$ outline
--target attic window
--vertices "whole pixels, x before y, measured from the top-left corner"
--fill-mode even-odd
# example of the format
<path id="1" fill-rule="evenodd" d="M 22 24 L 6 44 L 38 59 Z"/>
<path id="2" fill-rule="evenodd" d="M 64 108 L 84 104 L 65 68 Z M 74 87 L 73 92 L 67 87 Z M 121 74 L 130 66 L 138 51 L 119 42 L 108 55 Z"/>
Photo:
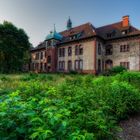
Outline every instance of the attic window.
<path id="1" fill-rule="evenodd" d="M 123 30 L 122 33 L 124 35 L 128 33 L 128 30 Z"/>
<path id="2" fill-rule="evenodd" d="M 110 33 L 108 33 L 106 34 L 107 38 L 110 38 L 115 36 L 116 35 L 116 31 L 114 30 Z"/>
<path id="3" fill-rule="evenodd" d="M 74 36 L 70 36 L 70 40 L 73 40 L 77 38 L 77 35 L 72 35 Z"/>
<path id="4" fill-rule="evenodd" d="M 107 34 L 107 38 L 111 38 L 111 33 L 107 33 L 106 36 Z"/>

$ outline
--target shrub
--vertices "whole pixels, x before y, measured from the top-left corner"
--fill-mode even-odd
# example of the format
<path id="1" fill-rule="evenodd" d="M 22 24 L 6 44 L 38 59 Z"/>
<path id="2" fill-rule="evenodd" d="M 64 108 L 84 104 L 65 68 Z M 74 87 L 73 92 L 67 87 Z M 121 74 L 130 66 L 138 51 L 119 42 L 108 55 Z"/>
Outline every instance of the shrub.
<path id="1" fill-rule="evenodd" d="M 110 69 L 105 71 L 103 74 L 105 76 L 113 75 L 121 73 L 127 71 L 127 69 L 125 67 L 121 66 L 116 66 Z"/>
<path id="2" fill-rule="evenodd" d="M 117 74 L 128 70 L 124 67 L 122 66 L 116 66 L 112 68 L 109 70 L 110 75 L 111 74 Z"/>
<path id="3" fill-rule="evenodd" d="M 72 70 L 68 73 L 71 74 L 78 74 L 78 72 L 73 70 Z"/>
<path id="4" fill-rule="evenodd" d="M 120 120 L 126 118 L 131 114 L 136 112 L 140 110 L 140 96 L 139 87 L 135 88 L 136 87 L 126 80 L 122 80 L 130 74 L 122 73 L 115 76 L 111 76 L 107 77 L 103 76 L 98 77 L 94 77 L 90 75 L 83 76 L 79 75 L 65 75 L 65 78 L 60 75 L 56 84 L 54 79 L 52 80 L 57 75 L 36 75 L 32 77 L 32 75 L 24 75 L 30 77 L 27 82 L 23 81 L 19 78 L 16 82 L 18 81 L 18 86 L 13 90 L 5 90 L 11 87 L 5 87 L 5 89 L 0 90 L 0 121 L 0 139 L 40 139 L 44 140 L 46 139 L 50 140 L 65 139 L 94 140 L 116 140 L 115 133 L 121 130 L 116 123 Z M 137 75 L 136 73 L 131 75 Z M 53 83 L 52 85 L 49 83 Z"/>

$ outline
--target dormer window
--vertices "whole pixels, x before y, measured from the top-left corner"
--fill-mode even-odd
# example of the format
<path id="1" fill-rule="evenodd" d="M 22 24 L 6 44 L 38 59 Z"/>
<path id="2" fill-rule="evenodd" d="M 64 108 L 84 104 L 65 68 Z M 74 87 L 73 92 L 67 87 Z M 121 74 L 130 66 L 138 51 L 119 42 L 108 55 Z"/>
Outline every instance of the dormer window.
<path id="1" fill-rule="evenodd" d="M 128 33 L 128 30 L 123 30 L 122 33 L 124 35 Z"/>
<path id="2" fill-rule="evenodd" d="M 107 33 L 107 38 L 111 38 L 111 33 Z"/>
<path id="3" fill-rule="evenodd" d="M 116 35 L 116 31 L 114 30 L 110 33 L 108 33 L 106 34 L 107 38 L 110 38 L 115 36 Z"/>
<path id="4" fill-rule="evenodd" d="M 70 36 L 70 40 L 73 40 L 77 38 L 77 35 L 72 35 L 74 36 Z"/>

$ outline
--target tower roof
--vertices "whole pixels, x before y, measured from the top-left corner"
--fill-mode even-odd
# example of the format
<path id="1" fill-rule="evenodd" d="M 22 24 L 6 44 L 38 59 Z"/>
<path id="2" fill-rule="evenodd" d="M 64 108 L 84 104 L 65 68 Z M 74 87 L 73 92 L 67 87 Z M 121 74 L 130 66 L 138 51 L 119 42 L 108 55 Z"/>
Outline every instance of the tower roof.
<path id="1" fill-rule="evenodd" d="M 54 24 L 54 30 L 50 32 L 51 33 L 47 35 L 46 40 L 54 39 L 59 40 L 60 40 L 64 37 L 62 35 L 56 32 L 56 29 Z"/>
<path id="2" fill-rule="evenodd" d="M 67 22 L 67 30 L 71 29 L 72 27 L 72 22 L 70 18 L 70 16 Z"/>

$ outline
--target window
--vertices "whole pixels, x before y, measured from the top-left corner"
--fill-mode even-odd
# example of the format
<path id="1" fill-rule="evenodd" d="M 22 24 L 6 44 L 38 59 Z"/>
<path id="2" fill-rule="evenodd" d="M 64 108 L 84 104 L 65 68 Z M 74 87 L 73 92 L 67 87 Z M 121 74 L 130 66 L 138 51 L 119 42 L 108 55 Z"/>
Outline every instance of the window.
<path id="1" fill-rule="evenodd" d="M 120 48 L 120 52 L 129 52 L 130 48 L 129 45 L 121 45 Z"/>
<path id="2" fill-rule="evenodd" d="M 113 46 L 112 45 L 108 45 L 107 47 L 106 45 L 106 55 L 112 55 L 113 53 Z"/>
<path id="3" fill-rule="evenodd" d="M 107 38 L 111 38 L 111 33 L 108 33 L 106 34 Z"/>
<path id="4" fill-rule="evenodd" d="M 75 55 L 82 55 L 83 53 L 83 48 L 80 44 L 79 47 L 77 44 L 75 47 Z"/>
<path id="5" fill-rule="evenodd" d="M 111 31 L 111 32 L 106 34 L 106 37 L 109 38 L 114 37 L 116 35 L 116 31 L 115 30 Z"/>
<path id="6" fill-rule="evenodd" d="M 75 60 L 75 70 L 78 70 L 79 68 L 79 61 L 77 60 Z"/>
<path id="7" fill-rule="evenodd" d="M 74 36 L 70 36 L 70 40 L 72 40 L 77 39 L 77 35 L 72 35 Z"/>
<path id="8" fill-rule="evenodd" d="M 111 69 L 113 66 L 113 61 L 109 59 L 105 61 L 105 66 L 106 70 Z"/>
<path id="9" fill-rule="evenodd" d="M 32 54 L 32 60 L 35 60 L 36 59 L 36 55 L 34 54 Z"/>
<path id="10" fill-rule="evenodd" d="M 83 68 L 83 60 L 79 60 L 79 69 L 82 70 Z"/>
<path id="11" fill-rule="evenodd" d="M 32 63 L 32 70 L 35 70 L 35 63 Z"/>
<path id="12" fill-rule="evenodd" d="M 102 60 L 98 59 L 98 72 L 101 72 L 101 61 Z"/>
<path id="13" fill-rule="evenodd" d="M 44 70 L 43 69 L 43 63 L 40 63 L 40 71 Z"/>
<path id="14" fill-rule="evenodd" d="M 39 68 L 39 63 L 35 63 L 35 70 L 38 70 Z"/>
<path id="15" fill-rule="evenodd" d="M 63 69 L 62 68 L 62 63 L 63 62 L 59 61 L 59 70 Z"/>
<path id="16" fill-rule="evenodd" d="M 37 52 L 35 58 L 37 61 L 39 58 L 39 52 Z"/>
<path id="17" fill-rule="evenodd" d="M 98 43 L 98 55 L 101 55 L 101 45 L 102 44 Z"/>
<path id="18" fill-rule="evenodd" d="M 49 40 L 47 44 L 47 46 L 51 46 L 51 40 Z"/>
<path id="19" fill-rule="evenodd" d="M 75 70 L 82 70 L 83 68 L 83 60 L 75 60 Z"/>
<path id="20" fill-rule="evenodd" d="M 44 70 L 47 70 L 47 63 L 45 63 L 44 66 Z"/>
<path id="21" fill-rule="evenodd" d="M 68 69 L 69 71 L 72 70 L 72 61 L 70 59 L 68 62 Z"/>
<path id="22" fill-rule="evenodd" d="M 64 70 L 65 68 L 65 61 L 59 61 L 59 70 Z"/>
<path id="23" fill-rule="evenodd" d="M 47 61 L 49 63 L 51 63 L 51 56 L 48 56 Z"/>
<path id="24" fill-rule="evenodd" d="M 41 59 L 43 59 L 43 52 L 41 52 Z"/>
<path id="25" fill-rule="evenodd" d="M 65 54 L 65 48 L 62 48 L 62 55 L 64 58 Z"/>
<path id="26" fill-rule="evenodd" d="M 120 62 L 120 66 L 122 66 L 126 68 L 127 69 L 129 69 L 130 63 L 128 62 Z"/>
<path id="27" fill-rule="evenodd" d="M 65 61 L 62 61 L 62 70 L 65 70 Z"/>
<path id="28" fill-rule="evenodd" d="M 70 47 L 68 47 L 68 56 L 71 56 L 72 54 L 72 48 Z"/>
<path id="29" fill-rule="evenodd" d="M 128 30 L 123 30 L 122 33 L 124 35 L 128 33 Z"/>
<path id="30" fill-rule="evenodd" d="M 83 46 L 82 48 L 80 44 L 79 49 L 79 55 L 82 55 L 83 53 Z"/>
<path id="31" fill-rule="evenodd" d="M 64 57 L 65 55 L 65 48 L 59 48 L 59 57 Z"/>
<path id="32" fill-rule="evenodd" d="M 63 49 L 59 48 L 59 57 L 63 56 L 62 55 L 62 50 Z"/>
<path id="33" fill-rule="evenodd" d="M 75 55 L 78 55 L 79 51 L 78 53 L 78 46 L 76 44 L 75 49 Z"/>
<path id="34" fill-rule="evenodd" d="M 46 59 L 47 54 L 46 50 L 44 53 L 45 53 L 45 57 Z"/>

